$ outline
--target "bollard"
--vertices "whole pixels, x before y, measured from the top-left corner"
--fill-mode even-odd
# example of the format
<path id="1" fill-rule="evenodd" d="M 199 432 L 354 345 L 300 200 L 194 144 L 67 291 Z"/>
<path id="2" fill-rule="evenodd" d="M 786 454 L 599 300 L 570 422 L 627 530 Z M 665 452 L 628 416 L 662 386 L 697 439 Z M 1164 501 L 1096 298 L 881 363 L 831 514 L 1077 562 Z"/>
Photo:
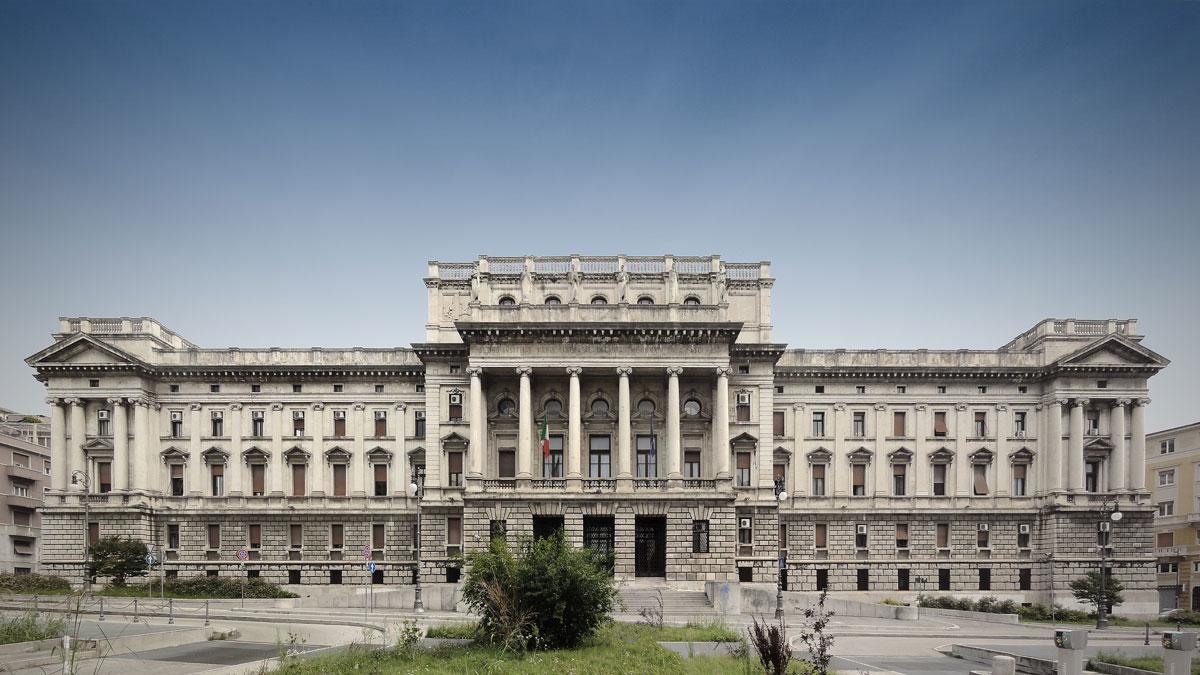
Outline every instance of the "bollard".
<path id="1" fill-rule="evenodd" d="M 1084 659 L 1084 653 L 1087 646 L 1087 630 L 1056 630 L 1054 640 L 1057 648 L 1058 662 L 1057 675 L 1082 675 Z"/>
<path id="2" fill-rule="evenodd" d="M 133 601 L 134 615 L 134 620 L 135 624 L 139 620 L 138 597 L 134 597 Z"/>
<path id="3" fill-rule="evenodd" d="M 204 626 L 210 626 L 209 615 L 209 601 L 205 599 L 205 611 Z"/>
<path id="4" fill-rule="evenodd" d="M 174 624 L 173 611 L 173 599 L 168 599 L 168 624 Z"/>
<path id="5" fill-rule="evenodd" d="M 1145 627 L 1145 632 L 1144 645 L 1149 647 L 1150 641 L 1150 622 L 1146 620 Z"/>
<path id="6" fill-rule="evenodd" d="M 36 617 L 39 611 L 39 596 L 35 594 L 33 600 L 33 609 L 35 617 Z"/>
<path id="7" fill-rule="evenodd" d="M 62 639 L 63 659 L 63 668 L 62 672 L 65 674 L 71 672 L 70 667 L 70 661 L 71 639 L 70 635 L 63 635 Z"/>
<path id="8" fill-rule="evenodd" d="M 991 675 L 1016 675 L 1016 661 L 1012 656 L 997 655 L 992 657 Z"/>
<path id="9" fill-rule="evenodd" d="M 1196 646 L 1196 632 L 1164 632 L 1162 639 L 1163 653 L 1164 675 L 1190 675 L 1191 669 L 1192 655 Z"/>
<path id="10" fill-rule="evenodd" d="M 105 621 L 104 604 L 104 598 L 100 596 L 99 603 L 99 621 Z"/>

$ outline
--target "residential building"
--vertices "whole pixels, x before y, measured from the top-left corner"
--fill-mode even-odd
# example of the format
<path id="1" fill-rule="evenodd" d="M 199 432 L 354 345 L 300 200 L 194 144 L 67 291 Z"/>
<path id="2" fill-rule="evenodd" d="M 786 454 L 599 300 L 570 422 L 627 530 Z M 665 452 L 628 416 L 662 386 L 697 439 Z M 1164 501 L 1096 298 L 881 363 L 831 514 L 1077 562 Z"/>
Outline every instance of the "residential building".
<path id="1" fill-rule="evenodd" d="M 1151 492 L 1150 502 L 1155 506 L 1154 535 L 1160 609 L 1184 608 L 1200 611 L 1200 491 L 1196 488 L 1200 477 L 1200 422 L 1147 434 L 1147 455 L 1146 488 Z"/>
<path id="2" fill-rule="evenodd" d="M 7 434 L 5 427 L 0 427 L 0 470 L 3 474 L 3 486 L 0 490 L 0 573 L 30 573 L 39 571 L 38 557 L 41 532 L 41 516 L 37 510 L 43 505 L 43 491 L 48 486 L 51 469 L 50 449 Z"/>

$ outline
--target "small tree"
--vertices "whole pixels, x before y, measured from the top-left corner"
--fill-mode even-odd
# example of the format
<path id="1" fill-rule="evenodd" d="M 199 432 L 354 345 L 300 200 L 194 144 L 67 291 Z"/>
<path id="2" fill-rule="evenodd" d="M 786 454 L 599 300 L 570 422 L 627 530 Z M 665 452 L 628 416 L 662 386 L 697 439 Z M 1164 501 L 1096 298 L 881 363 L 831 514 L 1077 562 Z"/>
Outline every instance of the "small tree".
<path id="1" fill-rule="evenodd" d="M 1102 602 L 1107 609 L 1123 604 L 1122 585 L 1111 573 L 1103 575 L 1099 572 L 1088 572 L 1085 576 L 1071 582 L 1070 587 L 1075 598 L 1083 603 L 1092 605 L 1098 609 Z"/>
<path id="2" fill-rule="evenodd" d="M 781 618 L 777 625 L 768 624 L 765 620 L 760 622 L 758 617 L 754 617 L 752 626 L 748 629 L 750 640 L 765 671 L 770 675 L 785 675 L 793 656 L 792 648 L 788 642 L 786 627 Z"/>
<path id="3" fill-rule="evenodd" d="M 806 608 L 803 613 L 805 620 L 798 637 L 807 649 L 812 666 L 810 671 L 811 675 L 826 675 L 830 673 L 829 666 L 833 657 L 832 652 L 834 638 L 825 632 L 834 614 L 833 611 L 824 609 L 828 591 L 823 590 L 816 605 Z"/>
<path id="4" fill-rule="evenodd" d="M 142 542 L 118 536 L 101 538 L 97 543 L 89 547 L 89 575 L 111 577 L 113 585 L 124 586 L 127 577 L 145 576 L 147 569 L 146 557 L 148 553 L 147 546 Z"/>

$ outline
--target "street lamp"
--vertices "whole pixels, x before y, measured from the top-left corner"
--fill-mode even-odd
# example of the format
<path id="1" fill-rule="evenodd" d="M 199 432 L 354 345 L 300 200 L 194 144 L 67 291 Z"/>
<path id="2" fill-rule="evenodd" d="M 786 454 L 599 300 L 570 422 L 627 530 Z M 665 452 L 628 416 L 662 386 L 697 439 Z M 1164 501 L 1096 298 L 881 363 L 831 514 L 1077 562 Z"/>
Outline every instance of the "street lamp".
<path id="1" fill-rule="evenodd" d="M 408 486 L 410 491 L 416 499 L 417 510 L 415 550 L 415 576 L 414 599 L 414 613 L 424 613 L 422 594 L 420 561 L 421 539 L 421 499 L 423 491 L 423 486 L 415 481 Z"/>
<path id="2" fill-rule="evenodd" d="M 84 506 L 83 538 L 84 582 L 84 594 L 90 592 L 91 580 L 91 575 L 89 567 L 90 557 L 89 544 L 90 524 L 90 484 L 88 472 L 77 470 L 71 473 L 71 485 L 81 485 L 83 489 L 82 499 Z"/>
<path id="3" fill-rule="evenodd" d="M 1107 554 L 1111 540 L 1113 524 L 1120 521 L 1122 517 L 1118 502 L 1106 499 L 1100 508 L 1099 514 L 1098 531 L 1104 534 L 1098 538 L 1101 558 L 1100 569 L 1100 585 L 1099 602 L 1097 608 L 1097 629 L 1104 629 L 1108 627 L 1107 607 L 1109 599 L 1107 585 Z"/>
<path id="4" fill-rule="evenodd" d="M 779 568 L 777 578 L 777 604 L 775 614 L 775 619 L 782 620 L 784 617 L 783 600 L 783 580 L 786 573 L 786 560 L 784 551 L 779 550 Z M 780 507 L 785 502 L 788 496 L 785 490 L 779 489 L 776 496 Z"/>

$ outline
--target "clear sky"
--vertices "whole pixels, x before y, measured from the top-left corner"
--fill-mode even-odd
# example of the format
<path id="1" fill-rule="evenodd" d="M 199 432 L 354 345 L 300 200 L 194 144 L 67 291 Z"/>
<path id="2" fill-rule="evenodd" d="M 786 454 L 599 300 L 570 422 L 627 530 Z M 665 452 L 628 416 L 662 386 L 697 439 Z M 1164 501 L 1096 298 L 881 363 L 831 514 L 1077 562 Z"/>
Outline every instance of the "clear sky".
<path id="1" fill-rule="evenodd" d="M 44 394 L 21 359 L 46 346 L 58 315 L 151 315 L 201 346 L 392 346 L 423 339 L 425 260 L 468 260 L 479 254 L 721 254 L 728 259 L 774 261 L 776 339 L 802 347 L 995 348 L 1044 317 L 1137 317 L 1148 345 L 1174 361 L 1151 385 L 1150 428 L 1200 421 L 1200 300 L 1200 2 L 1135 1 L 877 2 L 310 2 L 0 1 L 0 283 L 6 310 L 0 334 L 0 406 L 42 411 Z"/>

